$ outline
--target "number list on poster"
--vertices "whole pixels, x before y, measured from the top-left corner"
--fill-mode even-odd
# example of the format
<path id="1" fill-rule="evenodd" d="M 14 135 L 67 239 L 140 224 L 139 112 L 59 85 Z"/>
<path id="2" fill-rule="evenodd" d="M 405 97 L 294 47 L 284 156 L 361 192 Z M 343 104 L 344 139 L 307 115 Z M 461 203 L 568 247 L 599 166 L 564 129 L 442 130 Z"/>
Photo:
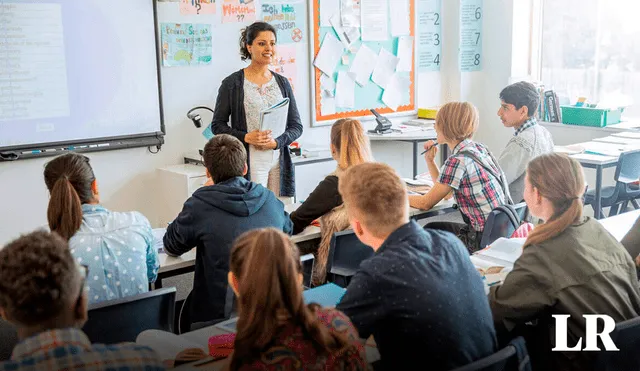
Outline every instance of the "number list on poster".
<path id="1" fill-rule="evenodd" d="M 471 71 L 479 71 L 482 67 L 482 29 L 483 7 L 483 0 L 460 0 L 460 35 L 459 62 L 460 70 L 464 72 Z"/>
<path id="2" fill-rule="evenodd" d="M 442 27 L 441 10 L 442 0 L 417 0 L 418 22 L 418 72 L 435 71 L 440 71 L 442 44 L 442 35 L 441 31 Z"/>

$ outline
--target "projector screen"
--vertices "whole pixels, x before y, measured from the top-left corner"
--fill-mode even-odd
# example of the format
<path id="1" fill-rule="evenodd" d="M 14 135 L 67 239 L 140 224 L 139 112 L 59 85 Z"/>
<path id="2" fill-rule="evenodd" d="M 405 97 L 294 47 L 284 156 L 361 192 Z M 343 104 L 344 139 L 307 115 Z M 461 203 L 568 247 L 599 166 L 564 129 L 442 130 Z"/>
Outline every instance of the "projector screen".
<path id="1" fill-rule="evenodd" d="M 162 120 L 156 40 L 156 20 L 153 0 L 1 0 L 0 5 L 0 152 L 27 149 L 37 153 L 40 147 L 67 145 L 59 149 L 98 147 L 109 147 L 111 141 L 118 139 L 114 146 L 138 138 L 152 138 L 161 145 L 164 128 Z"/>

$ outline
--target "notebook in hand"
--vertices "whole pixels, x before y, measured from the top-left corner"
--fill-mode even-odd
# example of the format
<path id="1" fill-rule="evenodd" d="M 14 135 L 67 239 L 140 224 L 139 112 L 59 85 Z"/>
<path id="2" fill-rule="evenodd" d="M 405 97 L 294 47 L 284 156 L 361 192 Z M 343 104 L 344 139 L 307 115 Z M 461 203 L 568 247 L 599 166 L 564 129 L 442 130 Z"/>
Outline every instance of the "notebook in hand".
<path id="1" fill-rule="evenodd" d="M 289 98 L 284 98 L 283 100 L 270 107 L 265 109 L 260 112 L 260 125 L 261 131 L 271 130 L 273 139 L 285 133 L 288 115 Z"/>

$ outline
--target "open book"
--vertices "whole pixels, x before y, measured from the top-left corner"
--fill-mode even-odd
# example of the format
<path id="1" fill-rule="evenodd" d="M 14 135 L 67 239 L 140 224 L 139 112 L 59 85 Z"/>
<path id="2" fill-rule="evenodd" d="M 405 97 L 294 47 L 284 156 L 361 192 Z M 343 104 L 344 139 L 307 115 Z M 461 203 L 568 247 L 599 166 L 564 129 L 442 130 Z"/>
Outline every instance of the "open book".
<path id="1" fill-rule="evenodd" d="M 477 252 L 470 256 L 471 261 L 482 276 L 492 274 L 505 273 L 511 271 L 516 260 L 521 256 L 524 243 L 527 238 L 514 238 L 510 239 L 504 238 L 499 238 L 486 248 Z"/>
<path id="2" fill-rule="evenodd" d="M 261 131 L 271 130 L 273 138 L 276 138 L 284 133 L 286 127 L 288 115 L 289 98 L 284 98 L 283 100 L 270 107 L 265 109 L 260 112 L 260 125 Z"/>
<path id="3" fill-rule="evenodd" d="M 206 344 L 202 345 L 190 341 L 181 336 L 171 333 L 159 330 L 146 330 L 139 334 L 136 340 L 136 344 L 147 346 L 155 351 L 159 356 L 161 360 L 174 360 L 179 353 L 184 350 L 190 348 L 195 348 L 202 349 L 208 355 L 208 349 Z"/>

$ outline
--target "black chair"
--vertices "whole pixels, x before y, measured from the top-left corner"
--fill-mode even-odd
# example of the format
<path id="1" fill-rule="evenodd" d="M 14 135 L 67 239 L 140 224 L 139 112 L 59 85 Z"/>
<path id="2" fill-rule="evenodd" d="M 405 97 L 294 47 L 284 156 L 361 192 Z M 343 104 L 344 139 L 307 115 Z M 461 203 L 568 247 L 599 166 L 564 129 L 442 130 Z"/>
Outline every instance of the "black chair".
<path id="1" fill-rule="evenodd" d="M 13 349 L 19 341 L 17 334 L 16 328 L 10 323 L 0 318 L 0 362 L 10 359 Z"/>
<path id="2" fill-rule="evenodd" d="M 637 210 L 640 206 L 635 199 L 640 197 L 640 190 L 633 183 L 637 181 L 640 176 L 640 150 L 625 152 L 620 155 L 616 168 L 614 178 L 616 184 L 612 186 L 603 187 L 601 191 L 601 205 L 600 214 L 603 215 L 602 207 L 610 207 L 609 216 L 617 215 L 617 214 L 622 203 L 623 212 L 630 201 Z M 591 190 L 586 193 L 586 200 L 585 204 L 593 206 L 595 202 L 595 190 Z"/>
<path id="3" fill-rule="evenodd" d="M 620 351 L 602 351 L 597 355 L 595 371 L 635 371 L 640 370 L 640 352 L 637 351 L 640 349 L 640 316 L 629 320 L 617 323 L 614 330 L 610 335 L 612 341 Z"/>
<path id="4" fill-rule="evenodd" d="M 522 202 L 515 205 L 501 205 L 492 210 L 487 217 L 484 230 L 482 235 L 480 247 L 483 248 L 487 246 L 496 240 L 501 237 L 510 237 L 513 233 L 520 225 L 522 221 L 526 218 L 527 210 L 527 206 L 525 202 Z"/>
<path id="5" fill-rule="evenodd" d="M 356 272 L 362 262 L 374 254 L 373 249 L 360 241 L 352 230 L 348 230 L 334 233 L 331 239 L 327 265 L 327 275 L 328 281 L 332 282 L 342 287 L 346 287 L 349 283 L 350 279 Z"/>
<path id="6" fill-rule="evenodd" d="M 173 327 L 176 291 L 175 287 L 168 287 L 129 297 L 113 300 L 91 305 L 88 312 L 88 320 L 82 329 L 93 343 L 111 344 L 125 342 L 135 342 L 137 336 L 145 330 L 154 329 L 173 332 Z"/>
<path id="7" fill-rule="evenodd" d="M 530 371 L 531 369 L 530 359 L 527 353 L 525 341 L 522 337 L 517 337 L 510 342 L 506 347 L 491 355 L 461 367 L 457 368 L 451 371 Z"/>

